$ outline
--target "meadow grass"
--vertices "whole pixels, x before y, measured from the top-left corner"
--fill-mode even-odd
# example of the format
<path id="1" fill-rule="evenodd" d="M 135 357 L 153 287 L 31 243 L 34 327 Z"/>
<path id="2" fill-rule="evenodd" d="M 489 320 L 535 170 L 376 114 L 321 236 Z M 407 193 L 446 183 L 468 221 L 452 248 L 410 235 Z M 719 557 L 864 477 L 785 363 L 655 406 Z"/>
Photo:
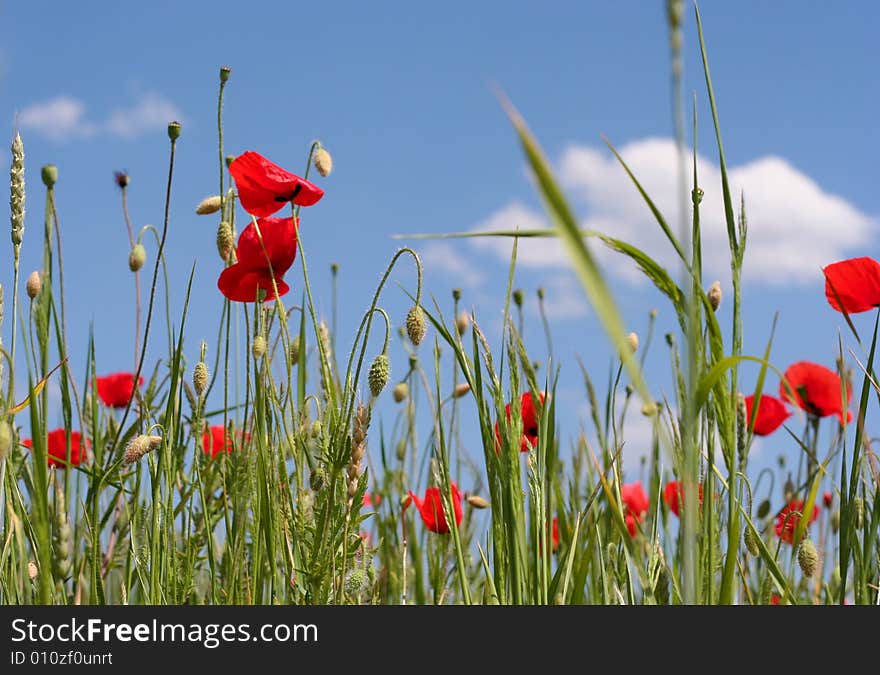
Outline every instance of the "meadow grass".
<path id="1" fill-rule="evenodd" d="M 200 345 L 198 363 L 186 363 L 184 338 L 190 285 L 175 299 L 183 311 L 173 318 L 165 256 L 179 125 L 169 124 L 168 175 L 163 226 L 133 232 L 127 206 L 128 180 L 117 175 L 136 281 L 134 379 L 145 378 L 114 410 L 98 392 L 94 339 L 78 377 L 67 344 L 64 284 L 61 230 L 53 191 L 58 172 L 44 166 L 43 264 L 39 276 L 19 299 L 19 247 L 39 240 L 24 230 L 24 146 L 18 135 L 13 144 L 10 203 L 15 273 L 0 375 L 0 529 L 0 603 L 9 604 L 876 604 L 880 601 L 880 485 L 877 459 L 864 427 L 872 393 L 880 392 L 873 366 L 878 327 L 866 343 L 843 313 L 861 351 L 856 374 L 845 368 L 843 342 L 838 348 L 841 382 L 861 382 L 852 423 L 808 413 L 800 435 L 785 428 L 798 452 L 798 465 L 750 474 L 749 453 L 758 421 L 758 404 L 748 417 L 742 393 L 761 396 L 767 382 L 784 373 L 770 361 L 773 327 L 762 355 L 743 354 L 741 280 L 748 231 L 746 202 L 731 194 L 705 42 L 697 13 L 706 90 L 715 129 L 733 286 L 730 299 L 703 284 L 700 227 L 701 188 L 696 168 L 696 101 L 688 140 L 681 86 L 681 2 L 668 0 L 673 118 L 679 150 L 679 214 L 663 214 L 611 143 L 607 143 L 681 262 L 672 272 L 655 261 L 655 254 L 599 232 L 582 230 L 537 141 L 511 103 L 502 99 L 553 226 L 545 230 L 431 235 L 512 238 L 501 348 L 491 349 L 477 310 L 465 314 L 454 290 L 451 311 L 422 288 L 421 260 L 411 247 L 394 251 L 354 336 L 336 334 L 335 267 L 331 326 L 317 316 L 308 267 L 309 233 L 298 229 L 298 255 L 289 277 L 302 272 L 302 289 L 266 302 L 222 301 L 216 342 Z M 580 365 L 591 430 L 571 440 L 558 435 L 556 390 L 561 370 L 579 367 L 552 358 L 552 336 L 538 294 L 548 344 L 528 345 L 523 341 L 522 294 L 514 288 L 517 246 L 525 239 L 559 237 L 608 341 L 613 366 L 605 387 Z M 675 396 L 658 401 L 642 369 L 654 330 L 636 344 L 591 247 L 598 243 L 633 261 L 673 307 L 679 331 L 665 335 Z M 219 194 L 199 209 L 218 221 L 217 250 L 228 266 L 235 262 L 238 196 L 223 145 L 223 102 L 231 70 L 222 68 L 217 107 Z M 620 463 L 628 418 L 648 417 L 653 429 L 649 458 L 641 470 L 644 507 Z M 411 265 L 419 272 L 403 330 L 395 334 L 381 300 L 397 268 Z M 59 389 L 63 452 L 51 453 L 49 378 Z M 465 408 L 476 416 L 481 457 L 464 452 L 460 428 Z M 303 174 L 330 172 L 330 155 L 318 141 L 311 145 Z M 398 339 L 409 357 L 403 376 L 388 382 L 388 349 Z M 389 429 L 371 415 L 382 396 L 393 396 L 399 411 Z M 738 371 L 745 362 L 759 365 L 756 391 L 741 392 Z M 163 358 L 148 364 L 146 347 L 168 342 Z M 440 497 L 435 501 L 415 486 L 424 475 Z M 271 247 L 257 226 L 256 236 L 272 269 Z M 820 445 L 819 425 L 834 427 L 830 445 Z M 27 400 L 15 402 L 16 381 L 29 383 Z M 143 242 L 155 245 L 151 268 L 144 268 Z M 717 314 L 729 311 L 730 336 L 722 333 Z M 379 355 L 367 352 L 378 334 L 384 345 Z M 291 216 L 309 217 L 291 202 Z M 536 369 L 536 353 L 549 367 Z"/>

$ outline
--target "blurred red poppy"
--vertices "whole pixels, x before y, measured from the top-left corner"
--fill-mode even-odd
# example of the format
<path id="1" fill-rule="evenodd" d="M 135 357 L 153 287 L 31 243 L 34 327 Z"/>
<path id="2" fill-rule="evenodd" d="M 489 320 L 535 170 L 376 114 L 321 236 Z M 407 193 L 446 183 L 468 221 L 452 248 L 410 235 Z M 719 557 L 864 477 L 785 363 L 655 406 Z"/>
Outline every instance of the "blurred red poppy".
<path id="1" fill-rule="evenodd" d="M 790 544 L 793 543 L 793 536 L 803 514 L 805 506 L 803 501 L 799 499 L 792 499 L 777 515 L 775 529 L 776 534 L 785 542 Z M 818 518 L 818 510 L 814 505 L 808 526 Z"/>
<path id="2" fill-rule="evenodd" d="M 310 206 L 320 200 L 324 193 L 322 189 L 308 181 L 287 171 L 256 152 L 248 151 L 236 158 L 229 166 L 229 171 L 235 181 L 240 202 L 247 212 L 259 218 L 271 216 L 289 202 L 302 206 Z"/>
<path id="3" fill-rule="evenodd" d="M 47 433 L 48 465 L 53 467 L 68 468 L 67 459 L 67 448 L 66 431 L 63 427 Z M 71 431 L 70 466 L 77 466 L 85 461 L 87 455 L 80 432 Z M 33 449 L 32 439 L 25 439 L 21 442 L 27 447 Z"/>
<path id="4" fill-rule="evenodd" d="M 424 500 L 420 498 L 409 490 L 409 498 L 405 504 L 404 509 L 408 507 L 411 502 L 415 504 L 425 525 L 430 531 L 442 534 L 450 533 L 450 529 L 442 505 L 440 489 L 436 487 L 426 489 Z M 452 491 L 452 499 L 456 525 L 459 525 L 462 519 L 462 497 L 454 481 L 451 485 Z"/>
<path id="5" fill-rule="evenodd" d="M 792 414 L 780 399 L 766 394 L 761 394 L 757 415 L 755 419 L 753 431 L 755 435 L 764 436 L 771 434 L 783 424 Z M 750 422 L 752 417 L 754 404 L 754 395 L 745 396 L 746 416 L 746 424 Z"/>
<path id="6" fill-rule="evenodd" d="M 283 281 L 283 276 L 293 263 L 296 253 L 296 229 L 292 218 L 260 218 L 257 223 L 262 241 L 262 245 L 254 223 L 249 224 L 241 233 L 236 250 L 237 262 L 223 270 L 218 280 L 218 287 L 225 297 L 233 301 L 242 302 L 255 302 L 260 289 L 265 290 L 264 302 L 275 299 L 275 285 L 280 297 L 289 291 L 289 286 Z"/>
<path id="7" fill-rule="evenodd" d="M 816 363 L 801 361 L 790 366 L 784 373 L 784 378 L 795 393 L 794 400 L 787 390 L 784 381 L 780 383 L 779 391 L 781 397 L 813 415 L 820 417 L 835 415 L 844 424 L 841 385 L 841 380 L 838 374 Z M 847 381 L 846 390 L 846 405 L 848 407 L 852 392 L 851 386 Z M 846 423 L 851 422 L 852 412 L 847 410 Z"/>
<path id="8" fill-rule="evenodd" d="M 378 507 L 382 500 L 381 495 L 377 494 L 373 494 L 366 492 L 363 497 L 362 504 L 366 507 Z"/>
<path id="9" fill-rule="evenodd" d="M 96 378 L 97 393 L 102 402 L 108 407 L 121 408 L 125 407 L 128 403 L 132 395 L 134 388 L 134 374 L 126 372 L 119 372 Z M 138 387 L 142 386 L 144 381 L 143 375 L 138 380 Z"/>
<path id="10" fill-rule="evenodd" d="M 536 447 L 538 440 L 538 432 L 539 418 L 534 403 L 531 392 L 526 392 L 521 397 L 521 416 L 523 428 L 523 434 L 521 440 L 521 452 L 526 453 L 532 448 Z M 501 437 L 498 423 L 496 421 L 495 430 L 497 447 L 496 452 L 500 449 L 501 443 Z M 511 420 L 511 409 L 510 404 L 506 404 L 505 409 L 508 424 Z M 545 401 L 545 394 L 540 392 L 539 397 L 542 406 Z"/>
<path id="11" fill-rule="evenodd" d="M 233 440 L 229 433 L 225 429 L 223 425 L 213 425 L 206 430 L 203 435 L 202 449 L 204 454 L 209 455 L 213 459 L 221 452 L 231 453 L 234 447 Z M 237 435 L 240 442 L 249 439 L 249 434 L 243 434 L 239 431 Z"/>
<path id="12" fill-rule="evenodd" d="M 640 481 L 621 486 L 621 497 L 625 511 L 625 522 L 631 536 L 635 538 L 636 532 L 636 524 L 641 522 L 642 516 L 649 508 L 649 502 L 647 494 L 645 493 Z"/>
<path id="13" fill-rule="evenodd" d="M 682 503 L 682 487 L 680 481 L 671 481 L 666 486 L 664 490 L 664 500 L 669 508 L 676 516 L 680 516 L 680 510 Z M 698 484 L 699 503 L 702 505 L 703 499 L 703 489 L 702 484 Z"/>
<path id="14" fill-rule="evenodd" d="M 552 523 L 552 529 L 551 533 L 552 541 L 552 550 L 554 553 L 558 550 L 560 543 L 560 538 L 558 518 L 554 516 Z"/>
<path id="15" fill-rule="evenodd" d="M 824 506 L 828 509 L 830 509 L 833 503 L 833 495 L 831 491 L 826 491 L 823 495 L 823 500 Z"/>
<path id="16" fill-rule="evenodd" d="M 840 312 L 845 311 L 849 314 L 864 312 L 880 306 L 880 263 L 869 257 L 859 257 L 830 264 L 823 269 L 826 281 L 825 288 L 826 297 L 831 307 Z"/>

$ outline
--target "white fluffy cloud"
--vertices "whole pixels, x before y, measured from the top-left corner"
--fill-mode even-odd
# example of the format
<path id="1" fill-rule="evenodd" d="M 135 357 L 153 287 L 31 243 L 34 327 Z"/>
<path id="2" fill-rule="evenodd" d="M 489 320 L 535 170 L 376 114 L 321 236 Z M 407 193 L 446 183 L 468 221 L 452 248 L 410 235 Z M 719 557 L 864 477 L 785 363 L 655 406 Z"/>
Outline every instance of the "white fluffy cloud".
<path id="1" fill-rule="evenodd" d="M 60 96 L 42 103 L 37 103 L 27 107 L 21 111 L 18 117 L 18 122 L 23 129 L 31 129 L 43 135 L 52 140 L 63 140 L 92 136 L 96 130 L 95 125 L 85 120 L 86 106 L 80 101 L 68 96 Z"/>
<path id="2" fill-rule="evenodd" d="M 437 271 L 441 272 L 452 280 L 454 284 L 472 288 L 479 286 L 483 282 L 484 276 L 479 267 L 462 255 L 462 248 L 444 241 L 432 241 L 419 247 L 419 253 L 427 275 Z"/>
<path id="3" fill-rule="evenodd" d="M 139 95 L 130 106 L 114 108 L 103 122 L 99 122 L 89 118 L 86 105 L 81 100 L 68 96 L 61 96 L 26 107 L 18 116 L 18 122 L 23 129 L 30 129 L 53 141 L 62 141 L 91 137 L 101 131 L 122 138 L 131 139 L 151 131 L 164 129 L 171 120 L 179 120 L 182 116 L 178 108 L 162 95 L 155 92 L 147 92 Z"/>
<path id="4" fill-rule="evenodd" d="M 749 227 L 744 280 L 793 285 L 815 280 L 822 265 L 851 255 L 870 242 L 877 229 L 877 222 L 840 197 L 829 193 L 782 158 L 766 156 L 728 170 L 731 189 L 738 209 L 740 193 L 744 194 Z M 676 255 L 627 175 L 609 152 L 585 146 L 571 146 L 563 153 L 558 172 L 574 204 L 587 214 L 582 226 L 612 235 L 636 245 L 671 270 L 678 269 Z M 679 228 L 677 216 L 676 147 L 671 139 L 646 139 L 626 144 L 619 152 L 677 234 Z M 729 253 L 718 165 L 699 155 L 697 163 L 700 185 L 705 193 L 701 206 L 701 225 L 706 275 L 723 279 L 729 269 Z M 477 225 L 476 229 L 547 228 L 546 217 L 513 201 Z M 521 240 L 518 259 L 524 266 L 557 266 L 568 263 L 568 257 L 557 241 L 546 239 Z M 615 276 L 632 281 L 638 278 L 633 266 L 615 254 L 600 251 L 600 244 L 593 242 L 592 247 L 603 261 L 615 263 L 607 267 Z M 498 239 L 473 239 L 473 245 L 494 251 L 502 259 L 510 257 L 510 241 Z"/>

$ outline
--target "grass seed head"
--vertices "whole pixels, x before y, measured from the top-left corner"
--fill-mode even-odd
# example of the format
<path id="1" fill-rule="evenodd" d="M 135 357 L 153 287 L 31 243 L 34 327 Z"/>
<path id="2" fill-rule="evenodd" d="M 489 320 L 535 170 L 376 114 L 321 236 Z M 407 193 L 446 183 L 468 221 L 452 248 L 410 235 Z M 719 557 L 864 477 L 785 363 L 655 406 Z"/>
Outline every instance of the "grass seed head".
<path id="1" fill-rule="evenodd" d="M 423 340 L 426 334 L 426 323 L 424 311 L 419 305 L 415 305 L 409 311 L 406 318 L 406 328 L 407 334 L 412 344 L 418 346 Z"/>
<path id="2" fill-rule="evenodd" d="M 235 247 L 235 243 L 234 236 L 231 225 L 226 221 L 221 221 L 218 227 L 216 238 L 216 244 L 218 253 L 221 259 L 228 262 Z"/>
<path id="3" fill-rule="evenodd" d="M 812 577 L 816 571 L 818 563 L 818 553 L 814 544 L 811 539 L 807 538 L 801 544 L 798 553 L 798 563 L 803 573 L 807 577 Z"/>
<path id="4" fill-rule="evenodd" d="M 374 398 L 379 396 L 387 384 L 390 374 L 390 360 L 386 353 L 382 353 L 376 357 L 370 367 L 368 375 L 368 382 L 371 393 Z"/>
<path id="5" fill-rule="evenodd" d="M 199 361 L 196 365 L 193 372 L 193 384 L 196 394 L 200 396 L 203 394 L 207 387 L 209 375 L 207 366 L 204 361 Z"/>

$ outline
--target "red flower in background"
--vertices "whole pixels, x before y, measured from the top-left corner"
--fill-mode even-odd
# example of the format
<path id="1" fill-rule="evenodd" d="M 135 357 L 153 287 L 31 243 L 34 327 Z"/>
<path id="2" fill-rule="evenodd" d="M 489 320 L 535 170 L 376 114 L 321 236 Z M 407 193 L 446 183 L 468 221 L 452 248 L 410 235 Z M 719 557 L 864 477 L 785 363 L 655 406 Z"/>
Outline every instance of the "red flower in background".
<path id="1" fill-rule="evenodd" d="M 780 399 L 762 393 L 753 429 L 754 435 L 765 436 L 774 432 L 792 414 Z M 746 416 L 746 422 L 749 423 L 752 417 L 754 404 L 754 395 L 745 396 Z"/>
<path id="2" fill-rule="evenodd" d="M 225 429 L 223 425 L 214 425 L 204 431 L 203 438 L 202 447 L 204 455 L 210 455 L 212 460 L 221 452 L 232 453 L 234 445 L 232 437 Z M 243 434 L 238 432 L 239 441 L 249 439 L 249 434 Z"/>
<path id="3" fill-rule="evenodd" d="M 682 484 L 678 481 L 671 481 L 666 486 L 664 490 L 664 500 L 669 508 L 676 516 L 680 516 L 680 510 L 683 500 Z M 699 501 L 702 506 L 703 492 L 702 484 L 698 484 L 698 489 Z"/>
<path id="4" fill-rule="evenodd" d="M 373 494 L 366 492 L 363 497 L 362 504 L 365 507 L 378 507 L 382 500 L 381 495 L 377 494 Z"/>
<path id="5" fill-rule="evenodd" d="M 68 468 L 67 459 L 67 450 L 66 431 L 64 427 L 48 432 L 48 466 Z M 80 433 L 71 430 L 70 466 L 77 466 L 86 460 L 86 454 Z M 26 439 L 21 442 L 28 448 L 33 448 L 32 439 Z"/>
<path id="6" fill-rule="evenodd" d="M 530 449 L 535 447 L 538 442 L 538 425 L 539 421 L 532 396 L 531 392 L 526 392 L 521 397 L 521 416 L 523 428 L 523 433 L 521 441 L 521 452 L 527 453 Z M 496 422 L 495 429 L 496 439 L 498 447 L 496 450 L 501 447 L 501 437 L 498 423 Z M 511 411 L 510 404 L 506 404 L 505 409 L 508 424 L 511 420 Z M 539 396 L 542 406 L 545 400 L 545 395 L 541 392 Z"/>
<path id="7" fill-rule="evenodd" d="M 283 276 L 293 263 L 296 253 L 296 229 L 292 218 L 261 218 L 257 222 L 262 240 L 262 245 L 254 223 L 249 224 L 241 233 L 236 250 L 237 262 L 223 270 L 218 280 L 218 287 L 225 297 L 233 301 L 244 302 L 256 302 L 258 289 L 262 289 L 266 292 L 265 301 L 275 300 L 275 291 L 273 285 L 277 286 L 279 297 L 289 291 L 289 286 L 283 281 Z"/>
<path id="8" fill-rule="evenodd" d="M 120 372 L 101 377 L 96 377 L 96 383 L 98 396 L 107 407 L 122 408 L 126 406 L 131 398 L 134 388 L 134 374 L 126 372 Z M 142 386 L 144 381 L 143 375 L 138 380 L 138 387 Z"/>
<path id="9" fill-rule="evenodd" d="M 421 499 L 410 490 L 408 499 L 403 509 L 408 508 L 410 502 L 414 503 L 420 514 L 425 525 L 430 531 L 442 534 L 450 533 L 450 529 L 443 510 L 440 489 L 436 487 L 426 489 L 425 498 Z M 451 483 L 452 499 L 456 523 L 457 527 L 462 519 L 461 495 L 455 483 Z"/>
<path id="10" fill-rule="evenodd" d="M 824 506 L 828 509 L 830 509 L 833 503 L 833 495 L 831 491 L 826 491 L 823 495 L 823 500 Z"/>
<path id="11" fill-rule="evenodd" d="M 649 508 L 649 500 L 639 480 L 635 482 L 621 486 L 621 497 L 625 512 L 625 522 L 631 537 L 635 537 L 636 533 L 636 523 L 641 522 L 642 516 Z"/>
<path id="12" fill-rule="evenodd" d="M 790 366 L 784 373 L 784 378 L 789 384 L 795 395 L 793 399 L 787 390 L 784 381 L 780 383 L 779 391 L 781 397 L 811 414 L 821 417 L 836 415 L 842 424 L 844 423 L 841 390 L 841 380 L 838 374 L 816 363 L 801 361 Z M 851 395 L 851 384 L 846 384 L 846 406 L 848 406 Z M 846 423 L 851 422 L 852 412 L 847 410 Z"/>
<path id="13" fill-rule="evenodd" d="M 798 499 L 792 499 L 779 513 L 776 520 L 775 531 L 777 535 L 785 542 L 790 544 L 793 543 L 793 536 L 803 514 L 805 506 L 803 501 Z M 814 506 L 808 526 L 818 518 L 818 509 Z"/>
<path id="14" fill-rule="evenodd" d="M 552 552 L 556 552 L 558 550 L 560 543 L 560 539 L 558 518 L 554 517 L 552 521 L 551 535 L 552 541 Z"/>
<path id="15" fill-rule="evenodd" d="M 823 269 L 826 281 L 825 288 L 826 297 L 831 307 L 840 312 L 844 311 L 849 314 L 864 312 L 880 306 L 880 263 L 869 257 L 861 257 L 830 264 Z"/>
<path id="16" fill-rule="evenodd" d="M 302 206 L 314 205 L 324 194 L 323 190 L 310 182 L 283 169 L 256 152 L 248 151 L 236 158 L 229 166 L 229 171 L 235 181 L 240 202 L 247 212 L 259 218 L 271 216 L 289 202 Z"/>

